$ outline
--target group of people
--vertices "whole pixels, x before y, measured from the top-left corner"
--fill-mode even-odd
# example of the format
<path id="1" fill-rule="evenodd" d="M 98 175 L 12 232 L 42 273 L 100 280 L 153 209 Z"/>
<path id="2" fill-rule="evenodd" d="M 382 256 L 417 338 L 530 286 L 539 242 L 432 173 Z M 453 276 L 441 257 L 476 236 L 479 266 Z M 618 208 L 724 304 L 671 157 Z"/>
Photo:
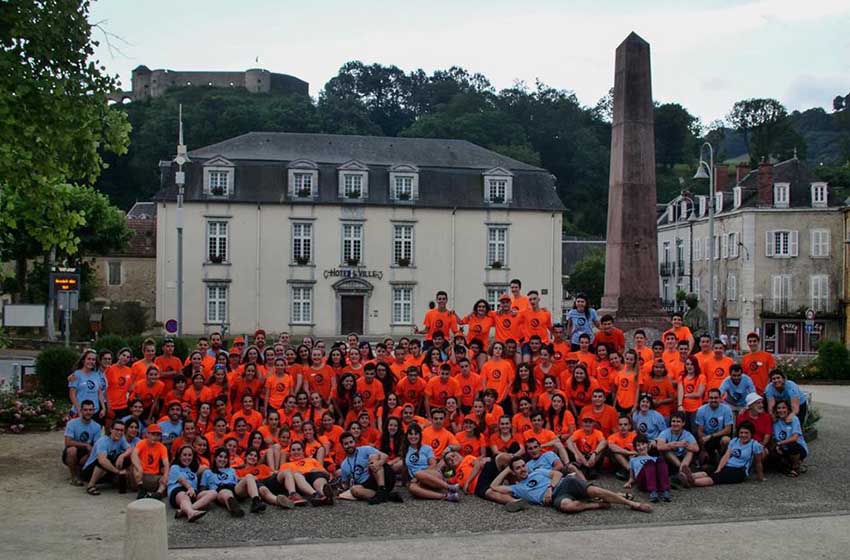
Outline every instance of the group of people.
<path id="1" fill-rule="evenodd" d="M 284 331 L 271 344 L 266 332 L 258 329 L 249 342 L 239 335 L 227 349 L 220 332 L 201 339 L 185 361 L 174 355 L 174 341 L 165 339 L 158 356 L 154 340 L 144 341 L 139 360 L 128 347 L 116 353 L 86 349 L 68 380 L 73 419 L 67 424 L 62 458 L 72 482 L 95 496 L 110 481 L 122 492 L 134 490 L 139 498 L 167 499 L 179 516 L 195 522 L 216 502 L 234 516 L 244 516 L 243 501 L 254 514 L 271 507 L 330 506 L 337 499 L 367 500 L 370 504 L 404 500 L 397 487 L 405 486 L 414 498 L 457 502 L 466 494 L 502 504 L 508 512 L 545 504 L 567 514 L 619 504 L 637 511 L 652 511 L 630 491 L 646 491 L 650 502 L 672 501 L 671 485 L 683 488 L 744 482 L 752 472 L 759 481 L 769 465 L 792 477 L 801 475 L 809 450 L 802 431 L 807 413 L 806 395 L 777 368 L 773 357 L 761 349 L 757 332 L 746 335 L 749 351 L 738 364 L 727 356 L 723 342 L 702 334 L 697 340 L 676 313 L 660 339 L 649 344 L 645 331 L 635 330 L 630 346 L 610 315 L 600 317 L 581 294 L 563 324 L 555 324 L 534 289 L 522 295 L 520 280 L 514 280 L 494 311 L 482 298 L 465 317 L 447 308 L 448 294 L 440 292 L 413 337 L 388 338 L 373 345 L 353 334 L 331 345 L 306 335 L 297 346 Z M 608 491 L 593 481 L 604 472 L 623 481 L 623 492 Z"/>

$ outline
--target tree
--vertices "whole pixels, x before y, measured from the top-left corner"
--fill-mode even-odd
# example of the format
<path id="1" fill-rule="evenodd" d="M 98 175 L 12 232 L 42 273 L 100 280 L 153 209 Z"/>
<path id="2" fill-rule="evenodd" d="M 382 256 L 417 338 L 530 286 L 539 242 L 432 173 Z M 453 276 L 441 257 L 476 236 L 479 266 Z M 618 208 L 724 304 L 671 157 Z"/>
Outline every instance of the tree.
<path id="1" fill-rule="evenodd" d="M 567 287 L 572 295 L 582 292 L 587 295 L 589 304 L 595 307 L 599 307 L 604 291 L 605 265 L 605 252 L 602 250 L 593 250 L 583 257 L 575 266 L 572 273 L 569 276 Z"/>
<path id="2" fill-rule="evenodd" d="M 788 159 L 796 151 L 799 156 L 805 157 L 806 144 L 803 138 L 793 129 L 786 109 L 779 101 L 772 99 L 749 99 L 736 102 L 727 118 L 730 125 L 742 135 L 752 165 L 756 165 L 763 159 L 774 157 L 781 159 Z"/>
<path id="3" fill-rule="evenodd" d="M 698 118 L 692 115 L 682 105 L 675 103 L 667 103 L 656 106 L 654 110 L 655 124 L 655 141 L 656 163 L 669 168 L 678 163 L 686 163 L 697 157 L 698 146 L 697 142 L 701 132 L 701 126 Z"/>
<path id="4" fill-rule="evenodd" d="M 88 0 L 8 0 L 0 11 L 0 177 L 0 253 L 9 253 L 10 246 L 23 247 L 16 237 L 27 231 L 28 250 L 44 253 L 54 246 L 68 254 L 75 254 L 80 240 L 73 232 L 87 224 L 85 214 L 73 205 L 74 185 L 93 184 L 104 167 L 103 152 L 126 153 L 129 125 L 123 113 L 109 109 L 106 94 L 116 89 L 116 79 L 104 74 L 104 68 L 91 58 L 96 44 L 91 37 L 92 26 L 87 20 L 89 5 Z"/>

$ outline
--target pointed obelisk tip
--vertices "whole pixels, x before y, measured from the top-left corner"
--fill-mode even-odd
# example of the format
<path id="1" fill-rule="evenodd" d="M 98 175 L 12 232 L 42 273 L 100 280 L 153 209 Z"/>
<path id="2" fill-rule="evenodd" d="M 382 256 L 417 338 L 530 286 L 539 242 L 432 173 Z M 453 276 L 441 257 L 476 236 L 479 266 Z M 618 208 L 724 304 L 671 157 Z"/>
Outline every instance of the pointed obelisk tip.
<path id="1" fill-rule="evenodd" d="M 623 42 L 623 44 L 630 43 L 638 43 L 644 45 L 649 43 L 646 41 L 634 31 L 632 31 Z"/>

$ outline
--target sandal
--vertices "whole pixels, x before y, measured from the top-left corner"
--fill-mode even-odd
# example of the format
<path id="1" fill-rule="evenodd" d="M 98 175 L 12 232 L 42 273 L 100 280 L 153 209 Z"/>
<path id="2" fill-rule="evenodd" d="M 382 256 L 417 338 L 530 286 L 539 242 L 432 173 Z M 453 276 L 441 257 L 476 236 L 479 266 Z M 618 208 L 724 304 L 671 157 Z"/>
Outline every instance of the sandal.
<path id="1" fill-rule="evenodd" d="M 90 495 L 95 496 L 100 495 L 101 493 L 95 486 L 91 486 L 86 488 L 86 493 Z"/>
<path id="2" fill-rule="evenodd" d="M 80 487 L 84 486 L 84 483 L 80 480 L 75 478 L 69 480 L 69 484 L 76 487 Z"/>
<path id="3" fill-rule="evenodd" d="M 207 511 L 203 510 L 199 510 L 196 514 L 189 516 L 187 520 L 188 520 L 189 523 L 193 523 L 200 519 L 207 514 Z"/>
<path id="4" fill-rule="evenodd" d="M 638 503 L 633 506 L 631 506 L 632 511 L 637 511 L 646 513 L 650 513 L 652 512 L 652 508 L 649 504 L 643 503 Z"/>
<path id="5" fill-rule="evenodd" d="M 786 476 L 787 476 L 791 478 L 795 478 L 799 477 L 799 472 L 793 469 L 790 469 L 786 474 L 785 472 Z"/>

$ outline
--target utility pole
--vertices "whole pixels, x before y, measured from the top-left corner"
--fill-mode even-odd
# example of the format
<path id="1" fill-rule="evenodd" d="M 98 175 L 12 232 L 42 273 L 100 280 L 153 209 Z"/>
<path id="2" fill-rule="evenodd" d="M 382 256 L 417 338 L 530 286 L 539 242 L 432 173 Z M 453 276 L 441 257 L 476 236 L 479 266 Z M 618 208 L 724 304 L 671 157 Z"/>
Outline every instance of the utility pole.
<path id="1" fill-rule="evenodd" d="M 177 234 L 177 327 L 177 335 L 182 337 L 183 331 L 183 206 L 185 179 L 185 174 L 182 166 L 190 161 L 187 155 L 187 151 L 183 139 L 182 110 L 182 103 L 179 106 L 179 134 L 177 150 L 177 154 L 174 161 L 178 164 L 178 169 L 175 175 L 175 182 L 178 188 L 177 199 L 176 224 Z"/>

